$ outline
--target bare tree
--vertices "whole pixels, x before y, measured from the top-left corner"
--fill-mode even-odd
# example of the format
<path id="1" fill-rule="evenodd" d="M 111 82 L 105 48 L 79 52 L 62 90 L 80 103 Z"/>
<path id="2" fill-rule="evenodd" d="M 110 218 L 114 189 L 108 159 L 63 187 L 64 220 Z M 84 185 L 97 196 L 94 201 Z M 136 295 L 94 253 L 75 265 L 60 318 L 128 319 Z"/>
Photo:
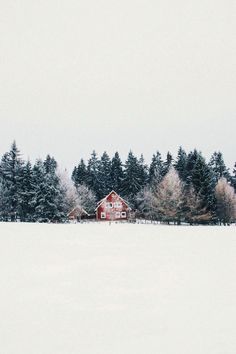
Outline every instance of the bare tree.
<path id="1" fill-rule="evenodd" d="M 154 188 L 153 205 L 157 216 L 161 218 L 161 220 L 168 222 L 173 221 L 179 223 L 181 222 L 181 217 L 184 198 L 183 183 L 180 179 L 178 174 L 174 167 L 171 167 L 169 171 L 165 176 L 161 182 L 157 186 L 155 190 Z"/>
<path id="2" fill-rule="evenodd" d="M 226 179 L 223 176 L 218 182 L 215 189 L 215 193 L 217 202 L 217 215 L 220 223 L 227 224 L 231 223 L 231 222 L 235 221 L 236 217 L 236 195 L 232 186 L 230 186 Z"/>

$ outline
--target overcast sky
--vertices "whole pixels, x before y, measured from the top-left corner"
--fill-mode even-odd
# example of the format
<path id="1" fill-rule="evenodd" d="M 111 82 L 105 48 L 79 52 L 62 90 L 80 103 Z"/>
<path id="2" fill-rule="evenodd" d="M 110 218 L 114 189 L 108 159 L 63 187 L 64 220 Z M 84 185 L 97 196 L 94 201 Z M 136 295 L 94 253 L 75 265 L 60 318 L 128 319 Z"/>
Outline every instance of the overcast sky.
<path id="1" fill-rule="evenodd" d="M 130 148 L 137 154 L 143 152 L 147 162 L 157 149 L 165 155 L 168 149 L 175 155 L 180 144 L 188 151 L 196 147 L 207 157 L 215 150 L 222 151 L 228 166 L 232 168 L 236 158 L 235 145 L 236 117 L 236 0 L 46 0 L 0 0 L 0 155 L 7 151 L 14 138 L 22 153 L 33 161 L 38 157 L 44 158 L 47 153 L 53 154 L 60 165 L 70 169 L 83 156 L 86 160 L 94 148 L 100 155 L 105 150 L 112 155 L 117 149 L 124 160 Z"/>

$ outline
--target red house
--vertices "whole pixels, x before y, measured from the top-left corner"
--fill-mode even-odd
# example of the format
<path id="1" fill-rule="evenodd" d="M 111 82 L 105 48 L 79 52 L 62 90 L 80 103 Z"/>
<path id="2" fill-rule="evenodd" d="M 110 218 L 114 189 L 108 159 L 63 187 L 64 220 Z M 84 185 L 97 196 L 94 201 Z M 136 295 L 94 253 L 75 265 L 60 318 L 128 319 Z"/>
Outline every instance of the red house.
<path id="1" fill-rule="evenodd" d="M 99 202 L 97 208 L 95 209 L 96 215 L 96 220 L 104 220 L 108 221 L 121 220 L 128 220 L 131 209 L 125 200 L 118 195 L 115 191 L 111 191 L 108 195 Z"/>

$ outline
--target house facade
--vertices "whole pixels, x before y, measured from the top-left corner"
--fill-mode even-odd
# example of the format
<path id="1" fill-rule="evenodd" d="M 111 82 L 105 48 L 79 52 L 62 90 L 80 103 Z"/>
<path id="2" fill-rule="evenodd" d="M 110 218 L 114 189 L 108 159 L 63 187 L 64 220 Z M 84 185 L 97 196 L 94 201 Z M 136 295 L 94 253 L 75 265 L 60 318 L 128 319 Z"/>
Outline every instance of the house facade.
<path id="1" fill-rule="evenodd" d="M 111 191 L 108 195 L 99 202 L 97 208 L 95 209 L 96 215 L 96 220 L 107 221 L 118 221 L 127 220 L 129 217 L 131 209 L 125 200 L 118 195 L 115 191 Z"/>
<path id="2" fill-rule="evenodd" d="M 74 222 L 79 221 L 84 218 L 89 217 L 89 215 L 83 208 L 79 207 L 76 207 L 70 211 L 67 216 L 69 220 L 69 221 Z"/>

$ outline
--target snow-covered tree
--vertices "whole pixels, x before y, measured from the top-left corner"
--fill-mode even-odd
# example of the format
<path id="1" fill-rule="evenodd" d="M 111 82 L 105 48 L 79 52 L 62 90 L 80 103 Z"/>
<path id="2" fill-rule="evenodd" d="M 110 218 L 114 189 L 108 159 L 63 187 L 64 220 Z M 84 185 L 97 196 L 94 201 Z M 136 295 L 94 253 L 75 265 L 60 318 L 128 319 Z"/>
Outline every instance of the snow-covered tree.
<path id="1" fill-rule="evenodd" d="M 217 216 L 220 223 L 227 224 L 232 222 L 236 220 L 236 195 L 232 186 L 230 186 L 226 179 L 227 178 L 221 177 L 218 182 L 216 186 L 215 190 L 217 205 Z"/>
<path id="2" fill-rule="evenodd" d="M 223 156 L 221 152 L 214 152 L 210 160 L 209 165 L 214 173 L 215 183 L 217 183 L 220 178 L 223 177 L 224 177 L 229 181 L 231 180 L 231 176 L 230 175 L 229 170 L 226 166 L 224 162 Z"/>
<path id="3" fill-rule="evenodd" d="M 96 205 L 96 197 L 94 193 L 85 185 L 83 184 L 75 186 L 72 180 L 73 179 L 70 179 L 68 174 L 66 170 L 62 171 L 58 171 L 57 173 L 60 181 L 61 187 L 64 192 L 65 198 L 65 202 L 66 214 L 68 214 L 73 208 L 78 207 L 83 209 L 88 213 L 94 213 L 94 212 Z"/>
<path id="4" fill-rule="evenodd" d="M 214 191 L 215 187 L 215 181 L 212 169 L 209 167 L 204 158 L 201 154 L 198 154 L 197 160 L 196 160 L 193 168 L 191 172 L 191 182 L 195 190 L 199 197 L 202 201 L 202 207 L 206 207 L 207 211 L 214 213 L 215 209 L 215 195 Z"/>
<path id="5" fill-rule="evenodd" d="M 19 216 L 19 209 L 21 194 L 22 183 L 23 173 L 22 174 L 23 166 L 23 162 L 20 156 L 20 153 L 16 145 L 15 140 L 11 146 L 10 151 L 4 154 L 1 160 L 0 167 L 0 177 L 2 185 L 3 194 L 2 207 L 2 214 L 6 216 L 4 217 L 7 221 L 9 219 L 12 221 L 16 221 Z"/>
<path id="6" fill-rule="evenodd" d="M 58 175 L 60 185 L 65 197 L 64 200 L 64 206 L 66 214 L 67 214 L 74 208 L 78 206 L 79 208 L 80 204 L 79 197 L 76 186 L 75 185 L 72 180 L 69 176 L 67 171 L 66 169 L 64 170 L 57 170 L 57 177 Z"/>
<path id="7" fill-rule="evenodd" d="M 148 182 L 148 167 L 145 162 L 143 154 L 142 153 L 138 161 L 139 165 L 139 175 L 141 187 L 144 188 L 144 186 L 146 186 Z"/>
<path id="8" fill-rule="evenodd" d="M 162 220 L 168 222 L 172 221 L 180 223 L 181 222 L 182 210 L 184 200 L 184 196 L 183 183 L 180 179 L 176 170 L 172 166 L 169 171 L 165 176 L 162 181 L 158 184 L 155 192 L 154 193 L 154 198 L 153 205 L 156 211 L 156 216 Z"/>
<path id="9" fill-rule="evenodd" d="M 151 188 L 147 186 L 146 186 L 137 194 L 136 198 L 137 212 L 137 216 L 143 217 L 146 219 L 150 219 L 154 220 L 157 219 L 157 214 L 155 206 L 155 200 L 153 192 Z"/>
<path id="10" fill-rule="evenodd" d="M 75 185 L 77 186 L 81 184 L 86 184 L 88 183 L 87 178 L 88 180 L 88 173 L 86 165 L 83 159 L 81 159 L 80 162 L 77 167 L 75 167 L 72 173 L 72 180 L 73 180 Z"/>
<path id="11" fill-rule="evenodd" d="M 33 207 L 34 187 L 33 182 L 32 167 L 30 162 L 29 161 L 23 166 L 22 171 L 22 176 L 21 189 L 19 201 L 19 216 L 21 221 L 32 221 L 33 219 L 34 208 Z"/>
<path id="12" fill-rule="evenodd" d="M 77 187 L 78 199 L 78 204 L 88 213 L 93 214 L 95 210 L 96 204 L 96 197 L 93 191 L 90 189 L 85 185 L 80 185 Z"/>
<path id="13" fill-rule="evenodd" d="M 131 150 L 128 155 L 128 157 L 125 163 L 124 176 L 122 190 L 122 195 L 134 206 L 136 198 L 137 193 L 144 187 L 142 179 L 140 172 L 140 164 L 136 156 L 135 157 Z"/>
<path id="14" fill-rule="evenodd" d="M 90 158 L 88 162 L 87 169 L 87 174 L 88 172 L 87 179 L 87 183 L 86 183 L 91 190 L 96 194 L 97 199 L 101 198 L 100 197 L 99 190 L 99 160 L 95 151 L 93 151 Z"/>
<path id="15" fill-rule="evenodd" d="M 164 168 L 162 159 L 161 155 L 159 151 L 157 151 L 155 155 L 154 153 L 152 159 L 149 169 L 149 177 L 148 182 L 150 186 L 154 185 L 155 186 L 161 181 L 164 175 Z"/>
<path id="16" fill-rule="evenodd" d="M 32 174 L 33 178 L 34 190 L 33 204 L 34 210 L 34 220 L 41 222 L 52 222 L 63 221 L 65 217 L 64 203 L 65 197 L 64 191 L 61 187 L 59 179 L 56 173 L 56 169 L 57 165 L 54 159 L 49 156 L 48 155 L 46 159 L 43 163 L 41 160 L 37 160 L 35 165 L 34 165 Z"/>
<path id="17" fill-rule="evenodd" d="M 187 162 L 187 155 L 185 151 L 181 146 L 178 151 L 176 162 L 175 161 L 174 166 L 178 173 L 181 180 L 185 182 L 187 177 L 187 172 L 186 168 Z"/>
<path id="18" fill-rule="evenodd" d="M 102 155 L 98 165 L 98 179 L 99 183 L 96 192 L 98 199 L 102 198 L 110 192 L 112 188 L 111 171 L 111 161 L 109 155 L 105 151 Z"/>
<path id="19" fill-rule="evenodd" d="M 168 150 L 167 154 L 166 159 L 163 164 L 163 172 L 165 176 L 168 173 L 172 166 L 173 160 L 173 158 L 170 152 Z"/>
<path id="20" fill-rule="evenodd" d="M 111 175 L 112 189 L 118 193 L 119 194 L 121 193 L 122 189 L 122 185 L 124 177 L 123 169 L 121 160 L 118 152 L 117 151 L 111 161 Z"/>

